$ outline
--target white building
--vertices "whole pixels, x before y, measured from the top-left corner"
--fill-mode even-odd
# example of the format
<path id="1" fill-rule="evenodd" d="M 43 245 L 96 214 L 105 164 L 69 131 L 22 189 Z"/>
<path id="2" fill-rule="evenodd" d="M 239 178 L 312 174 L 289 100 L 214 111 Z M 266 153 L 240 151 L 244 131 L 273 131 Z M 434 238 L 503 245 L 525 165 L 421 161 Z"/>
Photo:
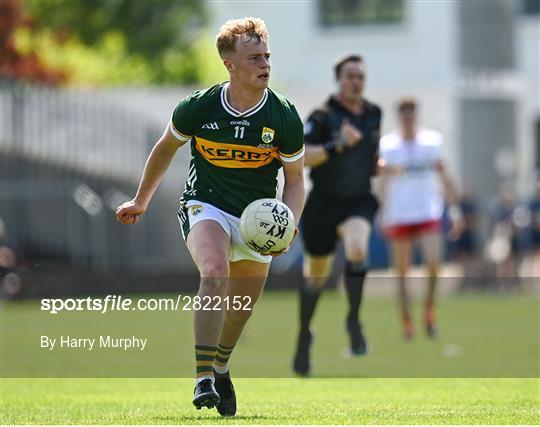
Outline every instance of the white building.
<path id="1" fill-rule="evenodd" d="M 294 1 L 208 2 L 212 15 L 211 29 L 216 31 L 224 21 L 235 17 L 256 16 L 265 19 L 270 32 L 273 66 L 271 86 L 293 100 L 304 117 L 334 89 L 332 66 L 336 59 L 348 53 L 362 54 L 368 65 L 366 97 L 380 104 L 384 110 L 384 132 L 395 126 L 395 100 L 404 95 L 413 95 L 421 102 L 422 120 L 425 126 L 437 128 L 445 135 L 450 166 L 461 181 L 477 185 L 475 191 L 491 197 L 503 180 L 513 179 L 522 194 L 528 191 L 538 163 L 538 136 L 534 131 L 540 116 L 540 48 L 540 17 L 537 0 L 511 0 L 504 2 L 473 0 L 467 2 L 440 0 L 435 1 L 409 0 L 336 0 L 332 1 Z M 473 101 L 487 101 L 487 121 L 480 118 L 470 123 L 471 114 L 480 108 Z M 501 127 L 503 134 L 482 131 L 483 126 Z M 500 114 L 513 116 L 504 124 L 500 119 Z M 503 101 L 502 111 L 497 109 L 497 101 Z M 471 168 L 471 157 L 477 167 Z M 479 64 L 475 64 L 475 57 L 480 58 Z M 490 34 L 499 34 L 494 40 Z M 511 109 L 505 108 L 508 100 Z M 483 67 L 482 57 L 487 58 Z"/>

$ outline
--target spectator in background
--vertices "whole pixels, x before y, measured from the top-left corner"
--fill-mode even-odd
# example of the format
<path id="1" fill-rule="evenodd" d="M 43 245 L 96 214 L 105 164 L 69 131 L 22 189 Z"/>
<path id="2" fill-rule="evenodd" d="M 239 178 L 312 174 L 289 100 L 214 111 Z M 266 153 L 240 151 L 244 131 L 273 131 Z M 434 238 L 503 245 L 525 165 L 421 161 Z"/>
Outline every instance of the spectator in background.
<path id="1" fill-rule="evenodd" d="M 477 280 L 482 276 L 482 263 L 479 254 L 479 249 L 477 232 L 479 224 L 479 215 L 477 202 L 470 191 L 465 190 L 459 202 L 463 215 L 463 229 L 461 234 L 453 243 L 453 256 L 455 260 L 459 262 L 462 268 L 462 276 L 461 289 L 476 287 L 482 284 Z"/>
<path id="2" fill-rule="evenodd" d="M 529 259 L 530 263 L 530 273 L 531 277 L 540 277 L 540 179 L 536 184 L 535 192 L 528 204 L 528 208 L 530 212 L 530 231 L 531 247 Z"/>
<path id="3" fill-rule="evenodd" d="M 487 257 L 495 266 L 495 271 L 496 285 L 499 287 L 509 287 L 515 284 L 518 274 L 518 266 L 517 257 L 519 246 L 518 235 L 519 231 L 514 220 L 514 214 L 518 205 L 513 191 L 508 188 L 503 188 L 495 201 L 490 213 L 490 236 L 487 246 Z"/>
<path id="4" fill-rule="evenodd" d="M 7 245 L 6 238 L 6 229 L 4 221 L 0 217 L 0 299 L 7 299 L 15 297 L 21 291 L 21 281 L 19 277 L 16 273 L 16 256 L 13 250 Z"/>

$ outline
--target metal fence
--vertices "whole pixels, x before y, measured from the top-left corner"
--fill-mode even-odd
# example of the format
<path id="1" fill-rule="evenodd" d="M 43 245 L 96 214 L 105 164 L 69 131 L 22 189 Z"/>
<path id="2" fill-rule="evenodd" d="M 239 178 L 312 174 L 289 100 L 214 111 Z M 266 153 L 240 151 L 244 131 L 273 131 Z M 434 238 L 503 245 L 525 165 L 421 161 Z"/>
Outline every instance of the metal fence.
<path id="1" fill-rule="evenodd" d="M 189 262 L 178 250 L 181 246 L 180 238 L 170 238 L 171 227 L 177 228 L 175 221 L 176 194 L 158 192 L 151 208 L 139 227 L 121 227 L 115 222 L 114 209 L 132 195 L 150 148 L 162 131 L 152 121 L 120 108 L 92 91 L 55 89 L 25 85 L 5 80 L 0 83 L 0 117 L 1 123 L 0 146 L 0 216 L 5 223 L 7 243 L 16 249 L 22 264 L 33 268 L 37 265 L 48 264 L 91 272 L 105 272 L 121 269 L 138 270 L 162 268 L 181 268 Z"/>

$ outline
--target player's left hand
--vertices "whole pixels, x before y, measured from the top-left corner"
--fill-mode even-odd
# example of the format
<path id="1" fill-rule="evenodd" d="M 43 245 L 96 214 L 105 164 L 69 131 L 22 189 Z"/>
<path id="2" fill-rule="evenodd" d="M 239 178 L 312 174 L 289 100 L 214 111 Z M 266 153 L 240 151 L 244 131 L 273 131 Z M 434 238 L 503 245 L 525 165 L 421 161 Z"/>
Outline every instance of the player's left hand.
<path id="1" fill-rule="evenodd" d="M 461 235 L 464 230 L 465 226 L 465 222 L 461 217 L 460 219 L 452 220 L 450 229 L 448 232 L 448 237 L 450 241 L 456 241 Z"/>
<path id="2" fill-rule="evenodd" d="M 294 241 L 298 233 L 298 227 L 295 227 L 295 230 L 293 238 L 291 241 L 291 243 L 284 249 L 278 252 L 273 252 L 269 254 L 273 257 L 277 257 L 280 256 L 285 253 L 288 252 Z"/>

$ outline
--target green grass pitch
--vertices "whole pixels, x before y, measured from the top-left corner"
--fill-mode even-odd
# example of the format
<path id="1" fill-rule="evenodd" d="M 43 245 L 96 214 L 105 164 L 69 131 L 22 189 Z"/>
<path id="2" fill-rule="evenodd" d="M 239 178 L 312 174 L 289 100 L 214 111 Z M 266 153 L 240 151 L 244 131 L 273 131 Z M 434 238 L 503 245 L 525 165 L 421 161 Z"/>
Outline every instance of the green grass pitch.
<path id="1" fill-rule="evenodd" d="M 538 381 L 533 379 L 278 379 L 244 379 L 235 381 L 239 404 L 238 415 L 232 419 L 223 419 L 213 410 L 195 410 L 191 404 L 192 381 L 187 379 L 14 379 L 4 380 L 1 423 L 6 424 L 234 424 L 498 424 L 538 424 L 540 420 L 538 408 Z"/>
<path id="2" fill-rule="evenodd" d="M 316 339 L 313 350 L 314 378 L 300 379 L 291 376 L 290 365 L 296 326 L 296 299 L 291 292 L 266 292 L 231 361 L 231 373 L 243 376 L 235 380 L 239 406 L 237 418 L 229 419 L 220 418 L 215 410 L 195 410 L 191 404 L 193 382 L 190 378 L 3 378 L 0 386 L 1 410 L 0 423 L 5 424 L 529 424 L 540 424 L 540 391 L 538 347 L 538 297 L 533 295 L 466 295 L 450 297 L 441 302 L 439 313 L 441 336 L 436 342 L 426 339 L 421 332 L 413 342 L 405 343 L 400 338 L 394 300 L 384 298 L 366 298 L 363 315 L 371 345 L 370 354 L 361 358 L 347 358 L 342 351 L 346 344 L 346 335 L 343 329 L 344 297 L 337 292 L 327 292 L 321 301 L 314 324 Z M 137 325 L 139 332 L 151 336 L 157 354 L 149 350 L 144 361 L 170 371 L 170 376 L 187 377 L 193 369 L 191 313 L 154 316 L 147 314 L 143 323 Z M 2 308 L 3 332 L 2 344 L 7 348 L 25 347 L 24 337 L 46 321 L 36 310 L 33 302 L 8 304 Z M 86 312 L 54 318 L 58 323 L 47 327 L 54 328 L 66 323 L 83 331 L 87 328 L 99 328 L 99 322 L 89 323 Z M 106 321 L 117 332 L 134 323 L 133 318 L 108 317 Z M 101 372 L 105 376 L 127 376 L 121 367 L 115 368 L 117 352 L 111 352 L 109 370 Z M 36 361 L 41 353 L 29 354 L 22 353 L 16 356 L 26 365 Z M 3 373 L 8 365 L 15 372 L 8 352 L 3 350 Z M 76 359 L 67 359 L 62 364 L 77 370 Z M 127 367 L 137 366 L 138 360 L 127 360 Z M 16 334 L 6 326 L 17 324 Z M 162 334 L 151 335 L 160 325 Z M 119 361 L 128 356 L 120 352 Z"/>

